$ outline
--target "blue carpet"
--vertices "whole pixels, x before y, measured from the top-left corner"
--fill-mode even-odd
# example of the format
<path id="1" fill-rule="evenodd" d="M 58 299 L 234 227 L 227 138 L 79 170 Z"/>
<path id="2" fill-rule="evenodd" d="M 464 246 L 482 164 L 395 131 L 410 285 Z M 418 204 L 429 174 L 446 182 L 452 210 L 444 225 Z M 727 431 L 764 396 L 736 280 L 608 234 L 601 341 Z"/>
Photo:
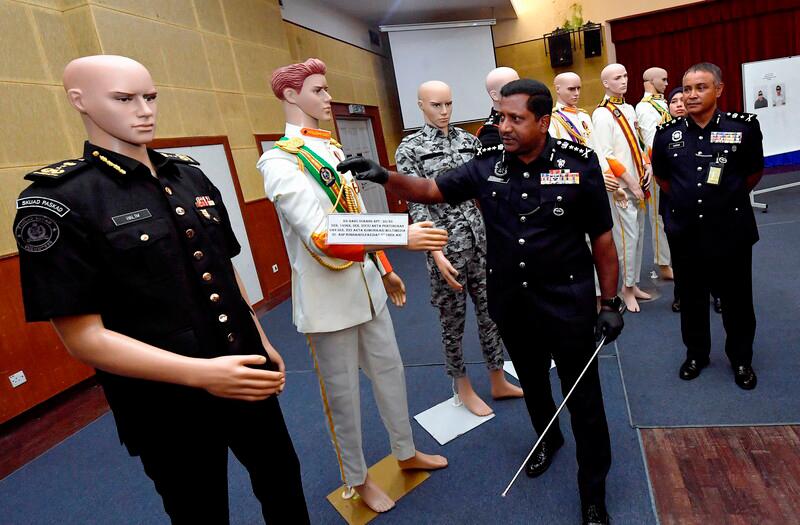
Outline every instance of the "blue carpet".
<path id="1" fill-rule="evenodd" d="M 566 413 L 562 418 L 562 428 L 568 440 L 548 473 L 533 481 L 522 475 L 506 499 L 499 496 L 533 443 L 532 431 L 522 399 L 493 403 L 498 417 L 442 447 L 413 421 L 417 448 L 447 455 L 452 466 L 437 473 L 400 501 L 396 509 L 378 519 L 375 523 L 526 523 L 569 524 L 579 522 L 579 502 L 576 483 L 575 449 Z M 154 524 L 166 521 L 159 499 L 136 458 L 130 458 L 118 444 L 111 416 L 107 415 L 0 482 L 0 506 L 3 510 L 3 524 Z M 326 430 L 315 375 L 311 372 L 290 373 L 281 404 L 302 465 L 304 486 L 313 523 L 343 523 L 324 498 L 339 482 L 338 469 Z M 616 357 L 603 357 L 600 367 L 615 460 L 608 478 L 608 507 L 617 524 L 654 524 L 646 476 L 636 431 L 629 426 Z M 251 493 L 245 470 L 231 458 L 230 471 L 230 501 L 232 524 L 260 523 L 260 508 Z M 362 398 L 365 454 L 371 465 L 388 454 L 388 438 L 382 426 L 367 379 L 363 380 Z M 437 366 L 407 368 L 407 379 L 412 415 L 444 399 L 432 386 L 443 379 Z M 475 379 L 476 391 L 488 397 L 489 381 L 484 374 Z"/>
<path id="2" fill-rule="evenodd" d="M 797 358 L 797 350 L 800 345 L 800 288 L 797 281 L 797 269 L 800 265 L 800 187 L 758 196 L 758 201 L 769 203 L 769 213 L 756 213 L 761 240 L 755 245 L 753 255 L 753 283 L 757 325 L 753 365 L 760 380 L 755 391 L 743 391 L 734 384 L 731 370 L 724 352 L 724 333 L 720 316 L 712 312 L 712 343 L 711 364 L 698 379 L 689 382 L 678 379 L 678 369 L 685 357 L 685 348 L 681 341 L 679 315 L 671 313 L 672 284 L 653 283 L 663 295 L 657 301 L 642 304 L 642 313 L 626 315 L 626 327 L 618 342 L 620 362 L 630 407 L 632 425 L 643 427 L 742 425 L 800 423 L 800 382 L 800 362 Z M 775 186 L 796 179 L 796 174 L 767 176 L 759 187 Z M 653 261 L 646 245 L 645 262 Z"/>

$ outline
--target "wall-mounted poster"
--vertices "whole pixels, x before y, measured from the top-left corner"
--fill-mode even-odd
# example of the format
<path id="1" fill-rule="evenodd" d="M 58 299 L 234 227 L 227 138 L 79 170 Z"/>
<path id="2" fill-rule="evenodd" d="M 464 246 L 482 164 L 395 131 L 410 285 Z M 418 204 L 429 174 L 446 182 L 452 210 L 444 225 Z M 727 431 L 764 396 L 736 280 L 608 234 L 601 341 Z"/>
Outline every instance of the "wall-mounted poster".
<path id="1" fill-rule="evenodd" d="M 792 113 L 800 110 L 800 104 L 796 96 L 800 83 L 800 56 L 746 63 L 742 65 L 743 93 L 745 111 L 757 114 L 764 138 L 764 155 L 769 156 L 800 150 L 800 135 L 796 131 L 796 119 Z"/>

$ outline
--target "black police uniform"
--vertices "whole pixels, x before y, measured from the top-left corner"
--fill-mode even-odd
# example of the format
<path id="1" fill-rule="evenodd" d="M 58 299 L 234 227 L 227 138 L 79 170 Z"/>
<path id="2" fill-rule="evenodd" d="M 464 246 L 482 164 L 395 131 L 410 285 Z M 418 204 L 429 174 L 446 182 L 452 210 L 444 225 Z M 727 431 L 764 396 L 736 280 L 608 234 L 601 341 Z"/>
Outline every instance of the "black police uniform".
<path id="1" fill-rule="evenodd" d="M 756 322 L 752 294 L 752 246 L 759 238 L 746 184 L 747 177 L 763 170 L 762 134 L 755 115 L 744 113 L 725 113 L 717 111 L 705 128 L 701 128 L 690 118 L 680 117 L 659 127 L 654 140 L 652 163 L 655 177 L 669 182 L 668 203 L 663 210 L 665 228 L 673 254 L 675 273 L 681 285 L 681 325 L 683 341 L 687 348 L 687 358 L 705 362 L 709 357 L 711 344 L 708 299 L 711 289 L 721 298 L 723 323 L 727 334 L 725 349 L 733 367 L 751 365 Z"/>
<path id="2" fill-rule="evenodd" d="M 555 359 L 563 393 L 568 392 L 595 349 L 594 329 L 597 318 L 592 256 L 585 240 L 586 233 L 593 239 L 612 228 L 612 218 L 598 160 L 592 150 L 573 143 L 549 138 L 539 158 L 526 165 L 513 154 L 493 151 L 438 177 L 436 183 L 446 202 L 453 204 L 475 198 L 479 200 L 487 228 L 488 306 L 518 373 L 533 426 L 540 435 L 556 411 L 550 387 L 549 372 L 551 357 Z M 579 487 L 583 506 L 605 503 L 605 480 L 611 461 L 609 437 L 597 367 L 595 360 L 568 402 L 577 449 Z M 561 442 L 562 436 L 556 423 L 544 439 L 555 448 Z"/>
<path id="3" fill-rule="evenodd" d="M 190 157 L 147 150 L 158 177 L 134 159 L 85 143 L 84 158 L 66 161 L 32 172 L 25 177 L 33 182 L 18 198 L 14 230 L 19 249 L 23 298 L 28 322 L 68 316 L 99 314 L 106 328 L 177 354 L 198 358 L 240 354 L 267 355 L 246 302 L 239 291 L 231 260 L 240 250 L 220 194 Z M 299 464 L 275 396 L 257 403 L 219 398 L 202 389 L 119 376 L 98 370 L 97 376 L 104 389 L 116 421 L 119 436 L 131 455 L 139 455 L 174 523 L 228 523 L 227 452 L 229 447 L 250 472 L 255 495 L 260 499 L 266 520 L 290 516 L 299 524 L 308 520 L 301 482 Z"/>

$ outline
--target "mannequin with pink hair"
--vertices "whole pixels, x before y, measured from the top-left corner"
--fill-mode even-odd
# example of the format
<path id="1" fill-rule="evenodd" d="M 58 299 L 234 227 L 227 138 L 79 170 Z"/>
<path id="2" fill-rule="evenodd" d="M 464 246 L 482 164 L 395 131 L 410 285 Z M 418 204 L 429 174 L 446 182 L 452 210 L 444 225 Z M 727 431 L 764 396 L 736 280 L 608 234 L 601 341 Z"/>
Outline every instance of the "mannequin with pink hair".
<path id="1" fill-rule="evenodd" d="M 415 449 L 408 412 L 404 370 L 386 302 L 388 296 L 397 307 L 405 304 L 405 287 L 379 246 L 327 244 L 326 218 L 329 213 L 366 213 L 356 182 L 349 173 L 338 173 L 334 167 L 345 158 L 341 148 L 328 131 L 319 129 L 319 122 L 332 120 L 331 103 L 323 61 L 311 58 L 302 63 L 287 65 L 273 72 L 271 82 L 273 92 L 282 101 L 286 119 L 285 136 L 259 159 L 257 166 L 263 175 L 266 195 L 276 208 L 292 270 L 293 319 L 298 331 L 306 335 L 319 378 L 322 400 L 343 483 L 354 490 L 368 507 L 377 512 L 386 512 L 396 504 L 368 474 L 361 443 L 359 368 L 370 378 L 380 414 L 390 438 L 391 449 L 401 469 L 438 469 L 448 465 L 444 457 L 421 453 Z M 446 231 L 432 228 L 432 222 L 409 225 L 407 248 L 411 250 L 439 250 L 447 243 Z"/>

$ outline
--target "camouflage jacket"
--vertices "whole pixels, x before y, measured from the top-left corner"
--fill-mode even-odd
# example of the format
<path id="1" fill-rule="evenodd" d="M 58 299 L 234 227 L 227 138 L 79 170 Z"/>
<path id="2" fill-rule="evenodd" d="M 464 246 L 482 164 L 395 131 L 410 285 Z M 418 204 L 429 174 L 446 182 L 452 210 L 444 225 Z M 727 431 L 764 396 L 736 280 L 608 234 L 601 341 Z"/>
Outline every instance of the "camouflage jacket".
<path id="1" fill-rule="evenodd" d="M 446 137 L 439 129 L 427 124 L 422 129 L 402 139 L 395 154 L 398 171 L 410 175 L 432 179 L 471 160 L 480 146 L 478 139 L 464 130 L 453 126 L 449 126 L 449 132 Z M 448 230 L 449 240 L 443 251 L 445 256 L 475 247 L 485 252 L 486 240 L 485 228 L 482 216 L 474 201 L 470 200 L 457 205 L 439 204 L 428 205 L 408 202 L 409 212 L 414 222 L 431 221 L 438 227 Z"/>

